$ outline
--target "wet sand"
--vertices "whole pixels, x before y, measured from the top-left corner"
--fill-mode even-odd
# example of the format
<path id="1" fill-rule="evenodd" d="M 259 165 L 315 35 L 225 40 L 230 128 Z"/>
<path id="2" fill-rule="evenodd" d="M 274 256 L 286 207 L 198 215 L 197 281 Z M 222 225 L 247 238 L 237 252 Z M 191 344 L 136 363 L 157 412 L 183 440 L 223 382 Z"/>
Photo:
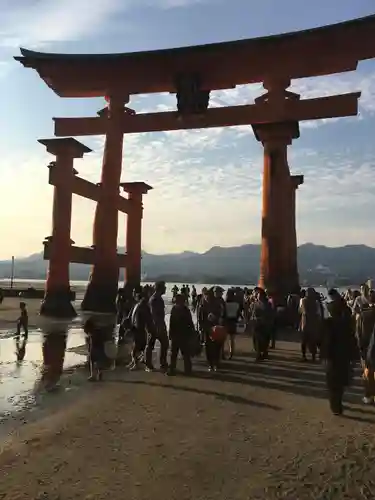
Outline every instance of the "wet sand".
<path id="1" fill-rule="evenodd" d="M 23 415 L 26 410 L 34 409 L 42 403 L 43 396 L 39 394 L 38 387 L 38 381 L 40 380 L 42 365 L 42 333 L 34 330 L 30 331 L 26 351 L 26 355 L 24 361 L 17 363 L 15 353 L 15 342 L 13 337 L 0 337 L 0 422 L 1 424 L 10 419 L 16 419 Z M 68 335 L 67 348 L 64 365 L 64 369 L 70 371 L 75 367 L 85 362 L 85 357 L 76 353 L 76 347 L 81 346 L 84 342 L 84 335 L 81 329 L 77 328 L 71 330 Z"/>
<path id="2" fill-rule="evenodd" d="M 26 300 L 29 314 L 30 328 L 25 360 L 18 364 L 16 360 L 14 334 L 20 298 L 6 298 L 0 308 L 0 439 L 4 437 L 8 432 L 19 424 L 29 419 L 29 412 L 33 411 L 32 418 L 36 418 L 40 410 L 47 411 L 53 399 L 41 391 L 40 382 L 43 364 L 42 347 L 42 333 L 37 329 L 40 300 Z M 60 394 L 78 388 L 87 389 L 87 370 L 78 370 L 86 361 L 85 337 L 78 318 L 73 323 L 68 335 L 67 346 L 64 362 L 64 370 L 65 374 L 62 378 L 60 385 Z M 78 313 L 80 302 L 76 302 L 75 306 Z M 167 303 L 167 313 L 171 305 Z"/>
<path id="3" fill-rule="evenodd" d="M 291 341 L 280 343 L 268 363 L 254 364 L 250 338 L 241 337 L 236 359 L 225 364 L 222 372 L 214 376 L 207 374 L 203 359 L 195 361 L 196 378 L 166 377 L 159 373 L 137 373 L 111 372 L 103 384 L 92 384 L 76 398 L 63 397 L 48 416 L 23 426 L 8 442 L 0 454 L 0 492 L 6 500 L 47 499 L 52 500 L 89 499 L 176 500 L 213 500 L 227 498 L 233 500 L 293 498 L 308 499 L 374 498 L 373 462 L 375 458 L 375 439 L 373 435 L 375 409 L 359 405 L 362 391 L 358 381 L 347 393 L 348 409 L 347 416 L 342 418 L 333 417 L 328 410 L 322 365 L 300 364 L 299 345 Z"/>

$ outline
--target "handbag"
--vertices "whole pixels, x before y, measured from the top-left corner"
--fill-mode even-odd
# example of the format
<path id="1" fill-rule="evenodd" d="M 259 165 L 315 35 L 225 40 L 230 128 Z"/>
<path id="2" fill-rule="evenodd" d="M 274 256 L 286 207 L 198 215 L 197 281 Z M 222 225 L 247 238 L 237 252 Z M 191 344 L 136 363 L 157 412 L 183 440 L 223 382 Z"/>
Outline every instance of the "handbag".
<path id="1" fill-rule="evenodd" d="M 227 336 L 227 330 L 224 326 L 220 325 L 216 325 L 211 328 L 210 338 L 214 341 L 216 341 L 222 343 L 224 342 Z"/>

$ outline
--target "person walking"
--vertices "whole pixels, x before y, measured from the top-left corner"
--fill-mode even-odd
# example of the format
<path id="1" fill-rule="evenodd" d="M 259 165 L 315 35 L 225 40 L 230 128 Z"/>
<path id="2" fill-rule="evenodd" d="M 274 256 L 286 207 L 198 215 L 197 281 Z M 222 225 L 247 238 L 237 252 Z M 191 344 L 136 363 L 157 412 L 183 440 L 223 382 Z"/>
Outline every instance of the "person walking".
<path id="1" fill-rule="evenodd" d="M 154 370 L 152 358 L 154 347 L 157 339 L 160 344 L 160 370 L 164 373 L 166 373 L 168 369 L 167 356 L 169 347 L 169 343 L 166 325 L 165 322 L 165 304 L 162 296 L 166 293 L 166 288 L 164 280 L 159 282 L 156 282 L 154 292 L 149 301 L 149 304 L 154 325 L 153 331 L 148 333 L 147 345 L 145 352 L 146 371 L 150 372 Z"/>
<path id="2" fill-rule="evenodd" d="M 322 337 L 322 346 L 321 357 L 325 361 L 326 369 L 326 380 L 329 402 L 331 410 L 334 415 L 342 415 L 343 411 L 343 398 L 345 389 L 351 382 L 354 361 L 357 359 L 357 345 L 354 333 L 351 311 L 337 290 L 333 289 L 328 291 L 329 300 L 327 307 L 330 316 L 324 320 L 324 333 Z"/>
<path id="3" fill-rule="evenodd" d="M 181 294 L 175 296 L 175 304 L 172 308 L 170 317 L 169 330 L 169 336 L 171 343 L 171 355 L 168 375 L 172 376 L 176 374 L 177 358 L 180 351 L 184 362 L 184 371 L 185 375 L 191 375 L 192 371 L 192 362 L 191 358 L 192 354 L 191 349 L 191 344 L 195 334 L 195 328 L 190 310 L 186 303 L 185 297 Z"/>

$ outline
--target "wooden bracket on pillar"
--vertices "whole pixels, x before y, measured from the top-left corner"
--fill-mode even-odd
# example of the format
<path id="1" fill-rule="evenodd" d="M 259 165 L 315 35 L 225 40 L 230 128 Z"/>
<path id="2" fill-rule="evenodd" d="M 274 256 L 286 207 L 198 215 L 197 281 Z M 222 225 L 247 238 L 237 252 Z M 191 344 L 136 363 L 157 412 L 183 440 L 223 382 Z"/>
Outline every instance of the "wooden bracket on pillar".
<path id="1" fill-rule="evenodd" d="M 303 184 L 304 184 L 304 175 L 291 175 L 291 178 L 292 186 L 294 189 L 298 189 L 299 186 Z"/>
<path id="2" fill-rule="evenodd" d="M 72 158 L 83 158 L 84 154 L 92 152 L 92 150 L 83 144 L 72 137 L 64 138 L 41 139 L 37 141 L 46 147 L 48 153 L 52 154 L 56 156 L 63 154 L 70 154 Z"/>
<path id="3" fill-rule="evenodd" d="M 126 192 L 130 194 L 134 194 L 137 193 L 141 195 L 142 195 L 149 193 L 147 192 L 153 189 L 151 186 L 145 183 L 140 181 L 135 181 L 137 182 L 124 182 L 120 183 L 120 187 Z"/>
<path id="4" fill-rule="evenodd" d="M 272 142 L 280 140 L 284 142 L 288 139 L 288 144 L 291 144 L 292 140 L 300 137 L 299 122 L 295 121 L 290 121 L 288 122 L 266 123 L 257 124 L 253 124 L 252 126 L 254 133 L 256 139 L 264 145 L 268 142 Z"/>

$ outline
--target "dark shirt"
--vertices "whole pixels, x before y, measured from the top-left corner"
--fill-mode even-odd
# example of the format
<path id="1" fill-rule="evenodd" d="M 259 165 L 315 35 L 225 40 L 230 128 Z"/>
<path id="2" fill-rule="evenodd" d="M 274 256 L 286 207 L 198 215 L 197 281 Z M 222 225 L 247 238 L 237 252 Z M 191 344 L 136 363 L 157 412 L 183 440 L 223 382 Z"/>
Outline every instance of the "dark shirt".
<path id="1" fill-rule="evenodd" d="M 162 330 L 166 330 L 165 323 L 165 306 L 163 297 L 155 293 L 151 297 L 149 303 L 150 308 L 153 322 L 157 331 Z"/>
<path id="2" fill-rule="evenodd" d="M 171 311 L 169 327 L 169 335 L 171 339 L 185 337 L 191 334 L 195 331 L 195 328 L 189 308 L 184 305 L 174 305 Z"/>
<path id="3" fill-rule="evenodd" d="M 19 318 L 18 321 L 20 324 L 27 327 L 28 325 L 28 313 L 26 309 L 22 310 L 21 309 L 21 313 Z"/>
<path id="4" fill-rule="evenodd" d="M 357 346 L 354 334 L 350 308 L 345 305 L 341 305 L 332 313 L 330 318 L 325 319 L 324 324 L 325 328 L 322 345 L 322 357 L 326 359 L 329 362 L 336 364 L 345 364 L 349 363 L 357 358 Z"/>
<path id="5" fill-rule="evenodd" d="M 252 311 L 252 318 L 255 322 L 255 325 L 268 325 L 272 322 L 273 318 L 273 310 L 271 305 L 269 301 L 256 301 L 251 305 Z"/>

